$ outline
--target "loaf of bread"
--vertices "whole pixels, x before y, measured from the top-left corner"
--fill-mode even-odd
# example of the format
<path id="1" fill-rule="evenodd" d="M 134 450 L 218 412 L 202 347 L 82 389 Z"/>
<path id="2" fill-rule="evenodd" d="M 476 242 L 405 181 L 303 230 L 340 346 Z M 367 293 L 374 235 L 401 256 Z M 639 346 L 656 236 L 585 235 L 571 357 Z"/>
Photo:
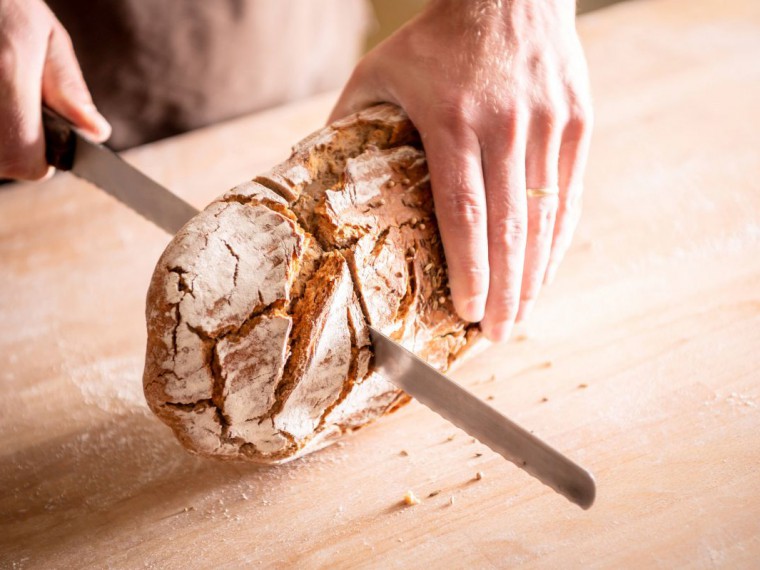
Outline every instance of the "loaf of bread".
<path id="1" fill-rule="evenodd" d="M 315 450 L 407 402 L 410 398 L 372 370 L 373 358 L 368 325 L 376 327 L 443 372 L 475 342 L 480 329 L 457 318 L 450 299 L 445 262 L 435 220 L 426 161 L 417 134 L 404 112 L 388 103 L 361 112 L 314 133 L 295 146 L 291 158 L 268 173 L 228 191 L 189 222 L 170 242 L 157 264 L 148 292 L 146 312 L 148 332 L 144 387 L 148 404 L 190 451 L 207 456 L 244 459 L 264 463 L 283 462 Z"/>

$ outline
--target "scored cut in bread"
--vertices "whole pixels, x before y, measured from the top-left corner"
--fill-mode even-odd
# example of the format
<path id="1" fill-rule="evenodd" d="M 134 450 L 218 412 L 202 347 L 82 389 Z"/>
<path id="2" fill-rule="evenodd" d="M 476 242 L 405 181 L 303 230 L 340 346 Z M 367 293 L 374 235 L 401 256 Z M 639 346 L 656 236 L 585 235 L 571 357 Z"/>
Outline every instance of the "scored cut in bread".
<path id="1" fill-rule="evenodd" d="M 290 158 L 267 173 L 229 191 L 188 222 L 167 246 L 155 269 L 148 292 L 146 311 L 148 334 L 144 386 L 148 405 L 190 451 L 207 456 L 273 463 L 286 461 L 320 448 L 407 402 L 410 398 L 372 370 L 372 352 L 368 324 L 375 327 L 444 372 L 480 337 L 479 328 L 456 317 L 449 293 L 445 261 L 435 219 L 426 161 L 416 132 L 402 109 L 385 103 L 360 112 L 316 132 L 296 145 Z"/>

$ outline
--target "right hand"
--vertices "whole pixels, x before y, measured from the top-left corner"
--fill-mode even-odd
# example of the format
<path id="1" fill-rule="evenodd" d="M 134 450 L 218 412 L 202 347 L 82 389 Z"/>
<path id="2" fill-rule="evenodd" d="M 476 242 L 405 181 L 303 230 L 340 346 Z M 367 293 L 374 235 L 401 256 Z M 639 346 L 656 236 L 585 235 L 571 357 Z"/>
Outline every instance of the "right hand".
<path id="1" fill-rule="evenodd" d="M 84 80 L 67 32 L 42 0 L 0 0 L 0 178 L 35 180 L 44 177 L 48 170 L 46 161 L 41 109 L 43 103 L 73 123 L 78 130 L 96 142 L 104 142 L 110 136 L 111 126 L 96 109 Z"/>

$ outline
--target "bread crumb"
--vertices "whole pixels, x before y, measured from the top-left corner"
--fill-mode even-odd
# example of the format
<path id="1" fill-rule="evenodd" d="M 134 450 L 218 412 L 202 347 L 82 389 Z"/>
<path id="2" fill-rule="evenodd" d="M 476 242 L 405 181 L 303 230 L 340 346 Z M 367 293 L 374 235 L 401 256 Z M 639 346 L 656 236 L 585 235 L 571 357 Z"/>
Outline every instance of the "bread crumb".
<path id="1" fill-rule="evenodd" d="M 441 493 L 441 490 L 439 489 L 437 490 L 432 491 L 428 494 L 428 498 L 434 497 Z"/>
<path id="2" fill-rule="evenodd" d="M 475 459 L 476 458 L 478 458 L 484 455 L 483 454 L 482 452 L 478 452 L 474 454 Z"/>
<path id="3" fill-rule="evenodd" d="M 588 384 L 584 383 L 582 383 L 578 385 L 579 390 L 580 389 L 584 389 L 588 387 Z"/>
<path id="4" fill-rule="evenodd" d="M 477 441 L 477 439 L 475 438 L 471 438 L 471 443 L 476 443 Z"/>
<path id="5" fill-rule="evenodd" d="M 493 374 L 484 382 L 489 383 L 493 382 L 496 380 L 496 376 Z"/>
<path id="6" fill-rule="evenodd" d="M 529 337 L 525 334 L 519 334 L 514 337 L 514 340 L 517 342 L 523 342 L 529 339 Z"/>
<path id="7" fill-rule="evenodd" d="M 400 456 L 405 457 L 409 456 L 409 452 L 406 450 L 401 450 L 399 454 Z"/>
<path id="8" fill-rule="evenodd" d="M 410 184 L 410 179 L 405 177 L 401 181 L 402 184 L 406 185 Z"/>
<path id="9" fill-rule="evenodd" d="M 389 180 L 387 183 L 387 187 L 389 188 L 393 188 L 396 184 L 397 183 L 393 180 Z"/>
<path id="10" fill-rule="evenodd" d="M 451 496 L 449 500 L 449 503 L 452 507 L 454 505 L 455 501 L 455 497 L 453 496 Z"/>
<path id="11" fill-rule="evenodd" d="M 553 362 L 550 360 L 546 361 L 542 364 L 543 369 L 544 368 L 550 368 L 553 366 Z"/>
<path id="12" fill-rule="evenodd" d="M 475 476 L 475 480 L 477 480 L 479 481 L 483 479 L 484 475 L 485 474 L 481 471 L 478 471 Z"/>
<path id="13" fill-rule="evenodd" d="M 492 395 L 488 395 L 486 398 L 486 400 L 491 401 L 495 399 L 496 398 Z"/>
<path id="14" fill-rule="evenodd" d="M 403 498 L 403 503 L 409 506 L 414 506 L 420 504 L 421 500 L 409 489 L 405 494 Z"/>
<path id="15" fill-rule="evenodd" d="M 453 435 L 448 436 L 446 440 L 448 442 L 450 442 L 454 440 L 455 439 L 455 435 L 451 434 Z"/>
<path id="16" fill-rule="evenodd" d="M 420 223 L 422 224 L 419 224 L 419 229 L 424 230 L 426 229 L 426 225 L 424 223 Z"/>
<path id="17" fill-rule="evenodd" d="M 547 402 L 549 401 L 548 397 L 545 397 L 545 396 L 541 398 L 540 402 L 543 403 Z"/>

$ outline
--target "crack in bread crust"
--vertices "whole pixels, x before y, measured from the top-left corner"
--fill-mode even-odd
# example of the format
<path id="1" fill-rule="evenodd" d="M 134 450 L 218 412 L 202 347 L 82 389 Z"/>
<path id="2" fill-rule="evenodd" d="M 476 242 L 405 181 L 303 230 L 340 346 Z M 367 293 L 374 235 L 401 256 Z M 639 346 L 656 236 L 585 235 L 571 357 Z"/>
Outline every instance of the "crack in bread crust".
<path id="1" fill-rule="evenodd" d="M 448 289 L 445 261 L 436 223 L 426 162 L 416 131 L 400 108 L 385 104 L 365 110 L 314 133 L 296 145 L 290 158 L 269 172 L 228 191 L 187 224 L 171 241 L 158 263 L 151 282 L 146 307 L 148 334 L 144 388 L 150 407 L 194 454 L 278 464 L 330 444 L 346 430 L 357 429 L 409 401 L 409 397 L 374 372 L 368 325 L 375 326 L 444 372 L 479 338 L 479 327 L 461 321 L 454 313 Z"/>

